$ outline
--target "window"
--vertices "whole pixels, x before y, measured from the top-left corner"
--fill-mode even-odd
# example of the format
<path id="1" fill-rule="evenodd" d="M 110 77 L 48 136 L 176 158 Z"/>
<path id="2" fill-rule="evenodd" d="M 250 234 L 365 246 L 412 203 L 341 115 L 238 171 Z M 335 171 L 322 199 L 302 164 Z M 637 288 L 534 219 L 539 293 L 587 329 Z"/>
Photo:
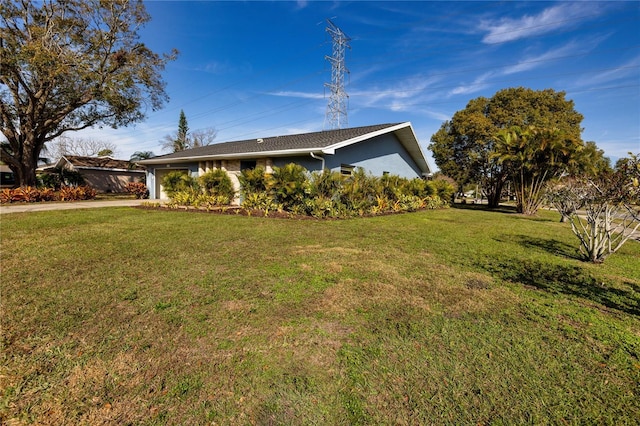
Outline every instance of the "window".
<path id="1" fill-rule="evenodd" d="M 0 175 L 0 183 L 3 185 L 11 185 L 15 184 L 14 174 L 11 172 L 1 172 Z"/>
<path id="2" fill-rule="evenodd" d="M 355 168 L 355 166 L 343 164 L 341 165 L 341 169 L 340 171 L 343 176 L 349 176 L 353 175 L 353 172 Z"/>
<path id="3" fill-rule="evenodd" d="M 257 165 L 257 161 L 255 160 L 242 160 L 240 163 L 240 170 L 253 169 L 255 169 Z"/>

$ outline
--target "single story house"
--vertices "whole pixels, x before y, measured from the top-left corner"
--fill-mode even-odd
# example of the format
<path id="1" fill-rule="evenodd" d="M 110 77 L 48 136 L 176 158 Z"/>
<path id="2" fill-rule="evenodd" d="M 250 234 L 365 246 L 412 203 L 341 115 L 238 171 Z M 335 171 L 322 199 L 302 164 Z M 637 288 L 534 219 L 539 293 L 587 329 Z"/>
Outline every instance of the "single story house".
<path id="1" fill-rule="evenodd" d="M 49 172 L 59 168 L 80 173 L 86 184 L 100 192 L 112 192 L 114 193 L 125 192 L 126 185 L 131 182 L 144 182 L 145 178 L 145 167 L 137 164 L 133 164 L 126 160 L 115 159 L 107 156 L 103 157 L 96 157 L 64 155 L 55 163 L 39 168 L 38 171 L 43 172 Z"/>
<path id="2" fill-rule="evenodd" d="M 320 171 L 326 168 L 348 174 L 359 167 L 376 176 L 391 174 L 409 178 L 430 176 L 431 171 L 410 122 L 384 124 L 300 134 L 261 138 L 214 144 L 173 153 L 140 161 L 147 169 L 147 184 L 151 199 L 166 199 L 162 184 L 163 176 L 172 171 L 185 171 L 196 177 L 212 169 L 221 168 L 227 172 L 235 186 L 239 189 L 238 176 L 242 170 L 263 166 L 269 173 L 274 166 L 280 167 L 289 163 L 300 164 L 310 171 Z"/>

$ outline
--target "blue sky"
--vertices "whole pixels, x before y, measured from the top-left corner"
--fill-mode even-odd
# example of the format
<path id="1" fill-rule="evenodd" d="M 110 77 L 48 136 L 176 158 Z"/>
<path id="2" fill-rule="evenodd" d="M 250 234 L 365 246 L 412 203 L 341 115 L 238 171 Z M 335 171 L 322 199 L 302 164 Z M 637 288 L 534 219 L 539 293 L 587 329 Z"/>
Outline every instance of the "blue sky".
<path id="1" fill-rule="evenodd" d="M 443 122 L 477 96 L 490 97 L 503 88 L 518 86 L 565 91 L 583 117 L 583 140 L 594 141 L 612 160 L 640 150 L 640 2 L 493 2 L 353 1 L 347 2 L 287 1 L 150 1 L 145 4 L 153 20 L 141 31 L 142 41 L 157 52 L 181 51 L 177 60 L 169 64 L 164 74 L 170 101 L 162 110 L 148 113 L 148 119 L 134 127 L 118 129 L 92 129 L 70 136 L 106 140 L 116 143 L 118 158 L 128 158 L 135 151 L 151 151 L 161 155 L 161 139 L 176 130 L 180 111 L 184 110 L 191 130 L 214 127 L 218 131 L 217 142 L 323 130 L 329 93 L 324 84 L 331 81 L 331 67 L 325 56 L 331 54 L 331 39 L 326 30 L 328 17 L 352 39 L 346 54 L 348 107 L 348 127 L 410 120 L 432 167 L 436 166 L 427 149 L 431 137 Z"/>

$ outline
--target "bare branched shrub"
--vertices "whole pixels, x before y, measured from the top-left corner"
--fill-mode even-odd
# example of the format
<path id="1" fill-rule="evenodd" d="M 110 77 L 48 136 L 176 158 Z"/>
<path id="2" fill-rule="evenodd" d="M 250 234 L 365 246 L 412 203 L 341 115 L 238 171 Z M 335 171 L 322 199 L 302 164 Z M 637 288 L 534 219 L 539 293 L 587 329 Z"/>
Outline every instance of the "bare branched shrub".
<path id="1" fill-rule="evenodd" d="M 547 187 L 547 199 L 569 222 L 574 233 L 580 241 L 580 250 L 585 259 L 595 263 L 600 263 L 618 250 L 631 238 L 638 238 L 640 225 L 640 192 L 638 184 L 638 156 L 632 155 L 626 168 L 618 168 L 615 172 L 602 174 L 596 178 L 579 178 L 563 180 Z"/>

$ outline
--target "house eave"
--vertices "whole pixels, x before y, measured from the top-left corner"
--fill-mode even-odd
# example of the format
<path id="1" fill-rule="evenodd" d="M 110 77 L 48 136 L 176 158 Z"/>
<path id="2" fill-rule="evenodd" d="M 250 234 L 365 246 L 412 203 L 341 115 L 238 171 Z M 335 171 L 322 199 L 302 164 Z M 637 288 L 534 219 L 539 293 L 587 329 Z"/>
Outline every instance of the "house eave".
<path id="1" fill-rule="evenodd" d="M 307 149 L 284 150 L 265 151 L 227 154 L 204 155 L 184 157 L 174 158 L 155 158 L 139 161 L 138 164 L 148 165 L 186 163 L 201 161 L 203 161 L 237 159 L 275 157 L 280 157 L 304 155 L 308 155 L 312 153 L 334 154 L 336 152 L 326 148 L 305 148 Z"/>

